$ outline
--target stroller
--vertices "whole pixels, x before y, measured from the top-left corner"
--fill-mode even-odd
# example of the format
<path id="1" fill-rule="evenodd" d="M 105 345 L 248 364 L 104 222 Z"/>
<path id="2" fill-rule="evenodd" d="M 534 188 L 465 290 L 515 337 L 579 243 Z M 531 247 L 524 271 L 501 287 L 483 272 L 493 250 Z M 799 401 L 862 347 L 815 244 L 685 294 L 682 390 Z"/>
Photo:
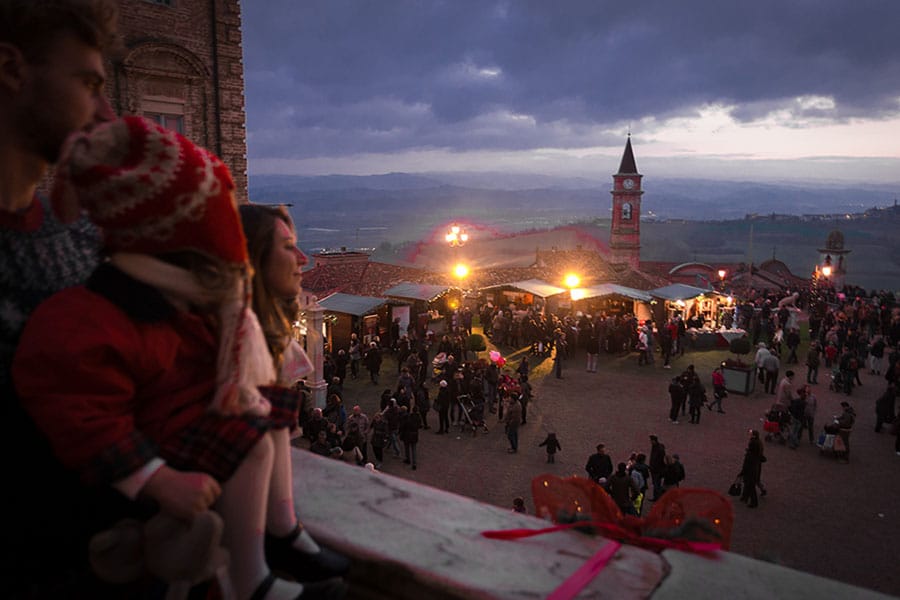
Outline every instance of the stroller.
<path id="1" fill-rule="evenodd" d="M 783 445 L 787 442 L 791 424 L 791 418 L 790 413 L 779 404 L 775 404 L 765 415 L 763 428 L 765 432 L 765 441 L 769 442 L 774 440 Z"/>
<path id="2" fill-rule="evenodd" d="M 477 435 L 478 429 L 482 428 L 485 433 L 489 433 L 484 417 L 484 404 L 483 400 L 473 400 L 471 396 L 467 394 L 460 394 L 457 399 L 461 413 L 459 422 L 460 432 L 464 432 L 467 428 L 471 428 L 473 437 Z"/>

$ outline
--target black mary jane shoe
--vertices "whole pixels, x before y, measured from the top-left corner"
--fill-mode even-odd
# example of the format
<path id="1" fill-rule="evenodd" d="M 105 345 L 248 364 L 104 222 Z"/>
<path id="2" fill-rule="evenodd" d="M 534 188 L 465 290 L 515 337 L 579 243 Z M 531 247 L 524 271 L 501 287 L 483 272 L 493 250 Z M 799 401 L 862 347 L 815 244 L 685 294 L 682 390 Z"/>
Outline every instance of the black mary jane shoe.
<path id="1" fill-rule="evenodd" d="M 265 537 L 265 554 L 267 562 L 271 568 L 289 574 L 301 583 L 324 581 L 331 578 L 344 576 L 349 570 L 351 562 L 346 557 L 323 546 L 318 553 L 305 553 L 293 547 L 293 543 L 301 533 L 302 529 L 299 523 L 294 530 L 285 537 L 277 537 L 267 533 Z"/>
<path id="2" fill-rule="evenodd" d="M 302 583 L 303 591 L 297 596 L 295 600 L 341 600 L 346 596 L 348 589 L 348 585 L 340 578 L 336 577 L 322 581 L 307 583 Z M 267 594 L 277 578 L 270 572 L 255 590 L 249 600 L 264 600 Z"/>

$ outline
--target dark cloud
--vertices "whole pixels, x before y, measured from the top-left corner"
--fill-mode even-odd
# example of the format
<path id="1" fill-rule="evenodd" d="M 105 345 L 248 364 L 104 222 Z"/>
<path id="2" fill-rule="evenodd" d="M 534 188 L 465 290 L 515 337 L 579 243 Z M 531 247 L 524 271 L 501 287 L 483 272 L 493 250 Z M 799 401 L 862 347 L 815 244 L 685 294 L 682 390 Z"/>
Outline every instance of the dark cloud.
<path id="1" fill-rule="evenodd" d="M 800 126 L 808 119 L 840 121 L 856 117 L 885 118 L 900 110 L 900 49 L 896 27 L 900 20 L 900 2 L 821 0 L 726 2 L 653 0 L 640 2 L 436 0 L 373 2 L 362 0 L 270 0 L 244 3 L 243 17 L 250 158 L 332 156 L 362 152 L 388 152 L 419 148 L 482 149 L 575 148 L 596 145 L 606 131 L 645 119 L 693 115 L 705 104 L 735 105 L 734 118 L 751 122 L 776 109 L 791 109 Z M 796 104 L 797 96 L 833 98 L 831 103 Z"/>

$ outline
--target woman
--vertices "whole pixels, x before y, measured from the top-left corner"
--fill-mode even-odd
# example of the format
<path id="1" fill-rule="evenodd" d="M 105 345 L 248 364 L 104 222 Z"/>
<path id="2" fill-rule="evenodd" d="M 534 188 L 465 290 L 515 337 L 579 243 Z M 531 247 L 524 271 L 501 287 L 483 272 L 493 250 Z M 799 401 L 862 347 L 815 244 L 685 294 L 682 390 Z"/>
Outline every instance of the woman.
<path id="1" fill-rule="evenodd" d="M 358 378 L 359 372 L 359 367 L 362 357 L 361 346 L 357 333 L 352 333 L 349 345 L 349 356 L 351 372 L 351 376 L 354 380 Z"/>
<path id="2" fill-rule="evenodd" d="M 743 488 L 740 500 L 747 503 L 748 507 L 753 508 L 758 507 L 757 488 L 761 478 L 761 466 L 765 459 L 763 451 L 763 445 L 759 437 L 759 432 L 756 430 L 751 430 L 750 435 L 741 470 L 739 474 L 743 481 Z"/>
<path id="3" fill-rule="evenodd" d="M 239 210 L 251 265 L 255 273 L 253 280 L 253 309 L 260 322 L 277 376 L 276 385 L 291 387 L 304 376 L 312 372 L 313 367 L 305 353 L 292 335 L 292 324 L 297 320 L 299 312 L 298 299 L 302 283 L 302 268 L 309 260 L 298 248 L 294 224 L 284 207 L 253 205 L 242 205 Z M 279 545 L 284 546 L 289 541 L 303 552 L 304 568 L 311 576 L 317 573 L 324 578 L 345 573 L 349 565 L 345 558 L 319 546 L 297 520 L 286 515 L 286 519 L 294 522 L 293 527 L 279 540 L 271 536 L 267 541 L 267 553 L 279 554 Z M 287 429 L 277 432 L 275 460 L 275 469 L 283 470 L 283 479 L 291 482 L 290 441 Z M 270 505 L 276 505 L 293 514 L 294 501 L 291 487 L 279 490 L 279 495 L 269 500 Z M 337 397 L 334 419 L 325 417 L 342 428 L 344 423 L 340 419 L 343 409 Z"/>
<path id="4" fill-rule="evenodd" d="M 342 597 L 343 582 L 296 583 L 273 577 L 270 566 L 307 582 L 321 575 L 306 558 L 316 552 L 310 537 L 299 535 L 292 503 L 288 431 L 297 424 L 297 396 L 275 385 L 276 373 L 256 316 L 248 307 L 250 266 L 229 172 L 222 162 L 183 137 L 142 118 L 128 117 L 102 125 L 74 140 L 59 168 L 57 193 L 73 194 L 102 230 L 110 260 L 99 267 L 86 285 L 62 291 L 38 308 L 23 335 L 14 367 L 22 402 L 52 443 L 60 460 L 95 487 L 113 486 L 128 498 L 154 500 L 160 511 L 185 520 L 213 507 L 225 522 L 223 542 L 230 555 L 229 574 L 236 597 Z M 48 378 L 46 369 L 61 375 Z M 57 343 L 65 330 L 65 344 Z"/>
<path id="5" fill-rule="evenodd" d="M 420 415 L 418 407 L 414 405 L 412 409 L 401 422 L 399 433 L 400 438 L 404 446 L 404 464 L 411 464 L 412 471 L 417 469 L 417 454 L 416 450 L 421 426 Z"/>
<path id="6" fill-rule="evenodd" d="M 387 423 L 384 419 L 382 413 L 376 412 L 373 417 L 371 431 L 371 437 L 370 442 L 372 446 L 376 461 L 374 465 L 376 469 L 380 469 L 383 462 L 383 451 L 386 444 L 389 433 Z"/>

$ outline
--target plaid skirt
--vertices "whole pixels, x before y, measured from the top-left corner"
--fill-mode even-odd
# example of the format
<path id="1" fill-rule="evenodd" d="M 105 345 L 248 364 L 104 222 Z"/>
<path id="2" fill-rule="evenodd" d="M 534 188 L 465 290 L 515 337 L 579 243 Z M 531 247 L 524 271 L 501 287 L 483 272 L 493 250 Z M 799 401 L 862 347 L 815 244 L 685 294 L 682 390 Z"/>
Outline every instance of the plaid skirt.
<path id="1" fill-rule="evenodd" d="M 290 389 L 276 386 L 261 386 L 259 390 L 272 406 L 270 414 L 264 417 L 254 416 L 225 416 L 212 413 L 207 413 L 181 432 L 160 444 L 159 454 L 169 466 L 182 471 L 200 471 L 210 475 L 220 482 L 227 481 L 253 447 L 270 429 L 293 428 L 297 426 L 300 406 L 300 394 Z"/>

